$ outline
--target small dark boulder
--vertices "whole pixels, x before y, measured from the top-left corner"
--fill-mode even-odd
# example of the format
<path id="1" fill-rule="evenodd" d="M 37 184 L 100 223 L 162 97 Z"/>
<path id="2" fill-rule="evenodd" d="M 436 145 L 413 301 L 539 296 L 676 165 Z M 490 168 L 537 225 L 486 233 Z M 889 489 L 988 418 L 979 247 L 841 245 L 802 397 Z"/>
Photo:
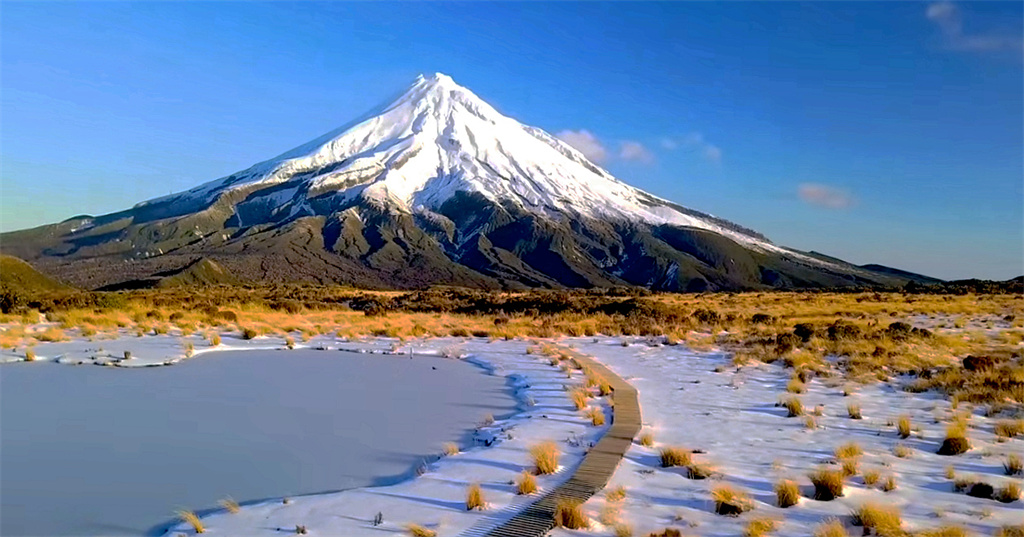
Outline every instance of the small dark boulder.
<path id="1" fill-rule="evenodd" d="M 967 495 L 978 498 L 991 499 L 994 495 L 994 487 L 988 483 L 980 482 L 972 485 L 970 489 L 968 490 Z"/>
<path id="2" fill-rule="evenodd" d="M 963 359 L 963 367 L 970 371 L 981 371 L 990 369 L 996 365 L 996 359 L 990 356 L 975 356 L 971 355 Z"/>
<path id="3" fill-rule="evenodd" d="M 806 323 L 801 323 L 794 326 L 793 334 L 801 339 L 801 341 L 806 343 L 816 335 L 816 330 L 813 325 Z"/>
<path id="4" fill-rule="evenodd" d="M 944 455 L 948 456 L 957 455 L 967 452 L 970 448 L 970 444 L 967 438 L 961 437 L 949 437 L 944 440 L 937 453 L 940 455 Z"/>

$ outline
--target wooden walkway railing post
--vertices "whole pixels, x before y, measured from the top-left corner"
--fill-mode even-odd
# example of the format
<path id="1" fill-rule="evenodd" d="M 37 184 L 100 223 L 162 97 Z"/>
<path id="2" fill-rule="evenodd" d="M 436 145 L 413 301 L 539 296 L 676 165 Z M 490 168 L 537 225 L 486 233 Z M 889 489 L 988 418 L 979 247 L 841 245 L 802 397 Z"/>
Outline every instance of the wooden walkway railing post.
<path id="1" fill-rule="evenodd" d="M 614 399 L 612 425 L 594 447 L 588 451 L 572 476 L 510 519 L 485 535 L 493 537 L 541 537 L 554 528 L 554 512 L 559 501 L 566 500 L 584 502 L 605 487 L 628 449 L 641 428 L 641 416 L 636 389 L 605 366 L 588 357 L 571 350 L 563 350 L 581 365 L 607 381 L 612 388 Z"/>

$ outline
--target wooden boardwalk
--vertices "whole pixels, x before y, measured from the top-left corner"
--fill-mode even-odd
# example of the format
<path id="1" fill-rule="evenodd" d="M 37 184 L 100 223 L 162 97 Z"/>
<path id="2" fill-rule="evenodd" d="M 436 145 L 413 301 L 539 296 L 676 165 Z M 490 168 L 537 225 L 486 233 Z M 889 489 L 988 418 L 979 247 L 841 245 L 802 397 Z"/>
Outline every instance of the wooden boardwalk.
<path id="1" fill-rule="evenodd" d="M 487 533 L 490 537 L 542 537 L 554 527 L 554 514 L 557 503 L 561 500 L 572 500 L 584 502 L 605 487 L 641 427 L 641 416 L 636 389 L 606 367 L 590 358 L 571 350 L 561 349 L 585 368 L 604 378 L 612 387 L 614 398 L 612 425 L 595 446 L 588 452 L 570 479 L 555 488 L 504 523 Z"/>

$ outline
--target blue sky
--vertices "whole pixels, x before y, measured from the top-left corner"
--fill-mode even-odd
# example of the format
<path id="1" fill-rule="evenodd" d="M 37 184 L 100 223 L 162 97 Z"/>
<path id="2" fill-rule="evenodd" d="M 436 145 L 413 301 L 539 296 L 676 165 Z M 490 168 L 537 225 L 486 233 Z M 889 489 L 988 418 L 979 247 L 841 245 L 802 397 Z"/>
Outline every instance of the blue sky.
<path id="1" fill-rule="evenodd" d="M 656 194 L 761 231 L 780 244 L 827 253 L 857 263 L 881 263 L 946 278 L 979 277 L 1004 279 L 1024 273 L 1024 45 L 1024 8 L 1020 2 L 636 3 L 241 3 L 4 3 L 1 10 L 0 227 L 5 231 L 48 223 L 79 214 L 103 214 L 238 171 L 332 130 L 400 93 L 418 73 L 445 72 L 506 114 L 559 135 L 588 152 L 619 178 Z"/>

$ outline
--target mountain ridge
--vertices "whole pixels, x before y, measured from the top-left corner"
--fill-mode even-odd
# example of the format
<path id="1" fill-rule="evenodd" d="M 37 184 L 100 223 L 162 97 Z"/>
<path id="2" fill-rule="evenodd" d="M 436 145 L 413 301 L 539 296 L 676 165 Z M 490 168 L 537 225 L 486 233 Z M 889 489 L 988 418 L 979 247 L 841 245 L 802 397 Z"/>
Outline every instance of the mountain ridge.
<path id="1" fill-rule="evenodd" d="M 555 137 L 507 117 L 443 74 L 419 77 L 401 97 L 374 114 L 241 171 L 182 192 L 144 201 L 127 210 L 96 217 L 78 217 L 47 226 L 2 234 L 0 250 L 33 262 L 41 269 L 84 287 L 97 288 L 174 272 L 202 257 L 243 281 L 314 281 L 396 289 L 448 284 L 492 288 L 640 286 L 674 291 L 902 284 L 908 279 L 776 245 L 755 231 L 663 199 L 622 182 Z"/>

